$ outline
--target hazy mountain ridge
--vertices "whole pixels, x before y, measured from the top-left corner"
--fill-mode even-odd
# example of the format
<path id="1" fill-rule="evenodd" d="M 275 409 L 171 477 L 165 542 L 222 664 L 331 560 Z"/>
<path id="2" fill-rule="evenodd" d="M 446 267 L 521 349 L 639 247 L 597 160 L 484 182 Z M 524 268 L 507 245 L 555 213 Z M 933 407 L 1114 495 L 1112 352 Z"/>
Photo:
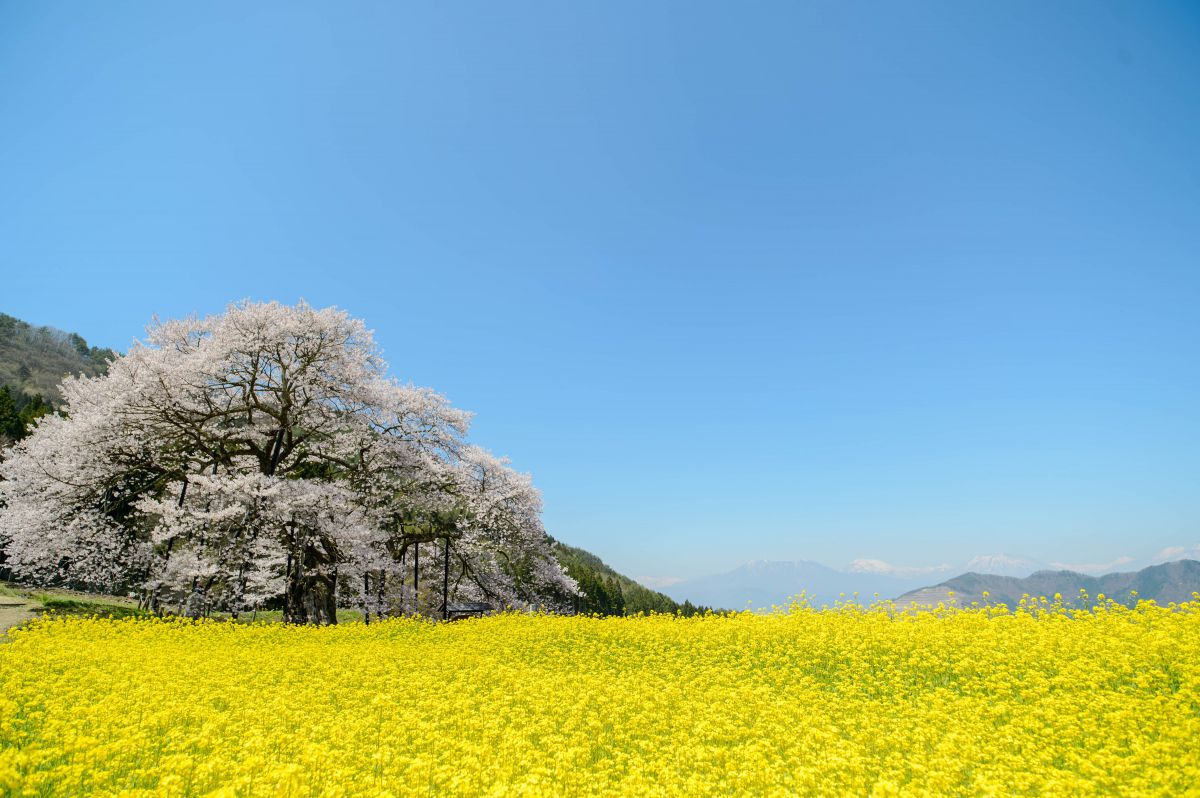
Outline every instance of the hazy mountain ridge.
<path id="1" fill-rule="evenodd" d="M 1192 600 L 1192 593 L 1200 590 L 1200 561 L 1185 559 L 1147 567 L 1138 571 L 1109 573 L 1101 576 L 1092 576 L 1068 570 L 1042 570 L 1024 578 L 969 572 L 935 585 L 911 591 L 898 597 L 897 603 L 932 603 L 949 600 L 951 592 L 961 606 L 972 602 L 1017 605 L 1024 595 L 1052 598 L 1057 592 L 1068 603 L 1079 604 L 1080 589 L 1086 591 L 1090 601 L 1101 594 L 1122 604 L 1131 605 L 1140 599 L 1153 600 L 1160 604 Z"/>
<path id="2" fill-rule="evenodd" d="M 966 572 L 972 572 L 1014 577 L 1024 577 L 1040 570 L 1047 570 L 1046 564 L 1025 556 L 1016 556 L 1004 554 L 975 556 L 964 565 Z"/>
<path id="3" fill-rule="evenodd" d="M 755 609 L 786 604 L 791 598 L 803 592 L 808 600 L 813 604 L 831 603 L 841 598 L 851 598 L 856 591 L 860 600 L 871 601 L 877 592 L 882 600 L 917 588 L 929 582 L 929 575 L 896 575 L 871 571 L 842 571 L 811 561 L 753 561 L 728 572 L 681 581 L 663 589 L 676 600 L 686 597 L 695 602 L 738 610 L 750 607 Z"/>
<path id="4" fill-rule="evenodd" d="M 803 592 L 810 603 L 818 605 L 855 598 L 867 603 L 877 599 L 926 604 L 949 600 L 951 592 L 959 603 L 984 602 L 983 591 L 989 592 L 988 601 L 1014 606 L 1024 594 L 1050 597 L 1060 592 L 1065 600 L 1073 600 L 1082 588 L 1093 598 L 1100 593 L 1125 603 L 1134 589 L 1140 598 L 1166 603 L 1190 600 L 1192 591 L 1200 591 L 1200 561 L 1184 559 L 1133 571 L 1094 576 L 1070 570 L 1042 568 L 1034 571 L 1035 560 L 1005 555 L 987 555 L 969 560 L 968 565 L 998 565 L 1009 573 L 992 574 L 969 571 L 933 584 L 929 574 L 919 575 L 900 569 L 891 573 L 850 569 L 838 570 L 813 561 L 754 561 L 723 573 L 681 581 L 664 588 L 665 593 L 678 600 L 685 596 L 694 602 L 735 609 L 781 607 Z"/>

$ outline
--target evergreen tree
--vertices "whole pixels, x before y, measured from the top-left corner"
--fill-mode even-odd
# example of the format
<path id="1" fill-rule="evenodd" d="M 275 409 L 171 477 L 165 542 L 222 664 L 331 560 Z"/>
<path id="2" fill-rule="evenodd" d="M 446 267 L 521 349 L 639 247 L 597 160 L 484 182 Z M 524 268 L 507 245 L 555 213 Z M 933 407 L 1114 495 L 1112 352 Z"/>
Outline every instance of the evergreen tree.
<path id="1" fill-rule="evenodd" d="M 85 339 L 76 333 L 70 333 L 68 336 L 68 341 L 82 357 L 89 357 L 90 353 L 88 345 Z"/>
<path id="2" fill-rule="evenodd" d="M 0 446 L 10 444 L 15 442 L 24 436 L 24 426 L 8 386 L 0 386 Z"/>
<path id="3" fill-rule="evenodd" d="M 609 604 L 609 614 L 616 615 L 625 615 L 625 601 L 620 583 L 614 578 L 608 578 L 606 586 Z"/>
<path id="4" fill-rule="evenodd" d="M 43 398 L 41 394 L 25 397 L 19 412 L 19 417 L 22 428 L 21 437 L 28 433 L 35 421 L 53 411 L 53 406 Z"/>

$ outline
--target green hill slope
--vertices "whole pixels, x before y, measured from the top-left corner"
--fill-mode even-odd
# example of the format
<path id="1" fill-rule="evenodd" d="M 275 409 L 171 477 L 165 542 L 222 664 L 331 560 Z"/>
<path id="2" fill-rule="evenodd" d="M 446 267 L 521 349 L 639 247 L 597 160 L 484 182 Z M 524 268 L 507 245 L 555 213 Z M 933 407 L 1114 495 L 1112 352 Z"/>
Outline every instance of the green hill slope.
<path id="1" fill-rule="evenodd" d="M 578 582 L 585 595 L 576 601 L 575 611 L 582 613 L 595 613 L 605 615 L 629 615 L 645 612 L 676 613 L 691 615 L 704 612 L 709 608 L 696 606 L 687 601 L 681 604 L 662 593 L 652 590 L 617 572 L 591 552 L 555 541 L 555 554 L 570 576 Z"/>
<path id="2" fill-rule="evenodd" d="M 10 440 L 21 437 L 31 421 L 56 407 L 61 401 L 57 387 L 66 374 L 81 374 L 92 376 L 103 373 L 114 354 L 111 350 L 88 346 L 87 341 L 76 333 L 69 333 L 46 326 L 36 327 L 22 320 L 0 313 L 0 438 Z"/>
<path id="3" fill-rule="evenodd" d="M 111 350 L 89 346 L 82 336 L 45 326 L 37 327 L 16 318 L 0 313 L 0 384 L 8 385 L 14 394 L 41 395 L 48 401 L 59 402 L 57 389 L 65 374 L 82 374 L 92 376 L 103 373 L 114 354 Z"/>

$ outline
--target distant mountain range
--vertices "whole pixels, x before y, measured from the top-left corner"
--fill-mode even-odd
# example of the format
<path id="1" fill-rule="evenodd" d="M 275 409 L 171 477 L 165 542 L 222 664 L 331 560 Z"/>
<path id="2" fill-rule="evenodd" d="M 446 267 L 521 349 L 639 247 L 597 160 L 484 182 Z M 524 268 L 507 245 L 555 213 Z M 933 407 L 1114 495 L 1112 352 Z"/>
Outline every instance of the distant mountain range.
<path id="1" fill-rule="evenodd" d="M 929 583 L 929 574 L 897 575 L 864 567 L 859 570 L 836 570 L 813 561 L 753 561 L 725 573 L 681 581 L 664 588 L 665 592 L 678 601 L 688 599 L 695 603 L 735 610 L 786 605 L 791 597 L 804 591 L 811 604 L 831 603 L 841 598 L 849 598 L 857 591 L 861 600 L 871 601 L 877 592 L 881 599 L 891 598 Z"/>
<path id="2" fill-rule="evenodd" d="M 1131 590 L 1137 590 L 1138 597 L 1163 602 L 1190 600 L 1192 591 L 1200 591 L 1200 562 L 1185 559 L 1132 572 L 1093 576 L 1068 570 L 1037 570 L 1038 564 L 1028 558 L 994 555 L 971 559 L 968 572 L 930 586 L 930 574 L 888 568 L 877 561 L 857 561 L 843 571 L 810 561 L 786 562 L 754 561 L 728 572 L 679 582 L 663 588 L 674 599 L 730 609 L 757 609 L 786 605 L 792 597 L 804 592 L 810 603 L 819 605 L 852 598 L 857 591 L 859 601 L 895 599 L 901 602 L 935 603 L 948 599 L 951 590 L 960 604 L 984 600 L 982 593 L 987 590 L 991 602 L 1015 606 L 1023 594 L 1051 597 L 1060 592 L 1066 601 L 1077 597 L 1082 587 L 1093 598 L 1100 593 L 1119 601 L 1127 601 Z M 982 573 L 974 569 L 994 569 L 1002 573 Z"/>
<path id="3" fill-rule="evenodd" d="M 979 602 L 1003 603 L 1010 607 L 1016 606 L 1024 595 L 1052 598 L 1057 592 L 1066 603 L 1080 604 L 1080 590 L 1085 590 L 1091 602 L 1101 595 L 1127 605 L 1135 604 L 1138 599 L 1151 599 L 1161 604 L 1192 600 L 1192 593 L 1200 591 L 1200 561 L 1186 559 L 1148 567 L 1138 571 L 1112 573 L 1101 576 L 1091 576 L 1067 570 L 1042 570 L 1024 578 L 970 572 L 932 586 L 911 591 L 898 597 L 896 602 L 925 604 L 949 601 L 952 596 L 961 605 Z"/>

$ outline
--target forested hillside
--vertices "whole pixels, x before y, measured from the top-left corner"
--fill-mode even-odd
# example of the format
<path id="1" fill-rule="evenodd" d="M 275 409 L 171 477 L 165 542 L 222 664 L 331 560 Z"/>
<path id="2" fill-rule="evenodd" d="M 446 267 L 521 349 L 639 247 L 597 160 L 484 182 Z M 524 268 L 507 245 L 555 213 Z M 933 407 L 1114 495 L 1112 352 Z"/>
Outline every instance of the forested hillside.
<path id="1" fill-rule="evenodd" d="M 82 336 L 45 326 L 36 327 L 22 320 L 0 313 L 0 444 L 21 438 L 31 421 L 55 408 L 60 401 L 58 386 L 64 375 L 83 374 L 91 376 L 103 373 L 114 354 L 111 350 L 89 346 Z"/>
<path id="2" fill-rule="evenodd" d="M 703 612 L 710 608 L 693 605 L 690 601 L 678 603 L 664 594 L 650 589 L 617 572 L 595 555 L 585 550 L 556 542 L 555 551 L 557 558 L 567 571 L 579 584 L 586 596 L 576 599 L 575 611 L 583 613 L 595 613 L 605 615 L 631 615 L 643 612 L 678 613 L 688 616 Z"/>

